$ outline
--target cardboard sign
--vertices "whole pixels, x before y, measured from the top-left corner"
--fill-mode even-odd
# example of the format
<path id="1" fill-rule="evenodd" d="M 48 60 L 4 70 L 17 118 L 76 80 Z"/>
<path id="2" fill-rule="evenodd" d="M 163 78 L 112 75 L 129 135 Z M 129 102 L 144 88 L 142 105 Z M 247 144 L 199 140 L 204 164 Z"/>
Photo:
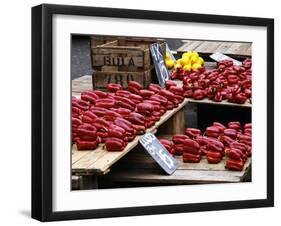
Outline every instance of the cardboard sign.
<path id="1" fill-rule="evenodd" d="M 160 142 L 155 136 L 155 135 L 151 133 L 147 133 L 141 137 L 139 141 L 141 144 L 145 149 L 159 165 L 166 173 L 170 175 L 174 173 L 178 166 L 178 164 L 176 160 L 167 150 Z"/>
<path id="2" fill-rule="evenodd" d="M 234 65 L 241 66 L 242 64 L 241 62 L 234 59 L 221 53 L 217 52 L 218 53 L 215 53 L 211 55 L 210 54 L 210 58 L 211 58 L 216 61 L 218 62 L 224 60 L 232 60 Z"/>
<path id="3" fill-rule="evenodd" d="M 158 80 L 159 85 L 163 88 L 165 87 L 165 81 L 169 80 L 170 78 L 170 76 L 165 64 L 165 56 L 163 56 L 161 48 L 159 43 L 155 43 L 150 45 L 150 49 L 156 72 L 156 73 Z"/>

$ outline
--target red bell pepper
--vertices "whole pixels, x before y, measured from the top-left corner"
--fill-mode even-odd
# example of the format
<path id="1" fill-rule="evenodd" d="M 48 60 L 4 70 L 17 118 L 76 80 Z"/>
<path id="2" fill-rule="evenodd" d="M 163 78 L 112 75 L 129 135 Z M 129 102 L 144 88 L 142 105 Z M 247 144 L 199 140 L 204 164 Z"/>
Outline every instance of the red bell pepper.
<path id="1" fill-rule="evenodd" d="M 191 138 L 192 139 L 198 137 L 196 136 L 201 136 L 201 134 L 202 134 L 200 129 L 192 128 L 187 128 L 186 127 L 185 134 Z"/>
<path id="2" fill-rule="evenodd" d="M 193 92 L 193 96 L 192 97 L 196 100 L 201 100 L 205 98 L 206 94 L 204 90 L 198 89 Z"/>
<path id="3" fill-rule="evenodd" d="M 233 122 L 229 122 L 228 124 L 228 128 L 234 129 L 237 130 L 237 131 L 241 129 L 241 125 L 239 121 L 235 121 Z"/>
<path id="4" fill-rule="evenodd" d="M 145 115 L 149 115 L 153 112 L 154 108 L 152 104 L 146 103 L 141 103 L 137 105 L 137 111 L 140 113 Z"/>
<path id="5" fill-rule="evenodd" d="M 111 137 L 110 137 L 106 139 L 105 144 L 107 151 L 111 152 L 114 151 L 120 151 L 124 150 L 124 149 L 126 145 L 126 144 L 122 139 Z"/>
<path id="6" fill-rule="evenodd" d="M 96 140 L 90 141 L 86 141 L 78 139 L 76 141 L 77 149 L 80 150 L 89 150 L 96 149 L 99 143 L 99 139 L 97 138 Z"/>
<path id="7" fill-rule="evenodd" d="M 225 135 L 223 135 L 219 137 L 219 139 L 225 146 L 230 147 L 230 145 L 234 142 L 236 141 L 231 138 Z"/>
<path id="8" fill-rule="evenodd" d="M 174 136 L 173 134 L 172 141 L 176 144 L 182 144 L 183 142 L 183 140 L 188 139 L 189 139 L 189 137 L 185 135 L 181 134 L 175 134 Z"/>
<path id="9" fill-rule="evenodd" d="M 224 145 L 223 143 L 216 139 L 210 138 L 208 138 L 208 142 L 207 149 L 213 151 L 217 151 L 223 153 L 224 151 Z"/>
<path id="10" fill-rule="evenodd" d="M 145 117 L 142 115 L 136 112 L 132 112 L 127 116 L 124 118 L 132 123 L 132 124 L 144 126 L 145 124 Z"/>
<path id="11" fill-rule="evenodd" d="M 128 83 L 128 87 L 133 87 L 138 90 L 144 89 L 143 88 L 143 86 L 139 83 L 135 81 L 131 81 Z"/>
<path id="12" fill-rule="evenodd" d="M 139 91 L 139 95 L 144 98 L 148 98 L 155 94 L 156 93 L 150 90 L 143 90 L 143 89 Z"/>
<path id="13" fill-rule="evenodd" d="M 237 135 L 237 131 L 234 129 L 228 129 L 228 128 L 224 130 L 224 135 L 229 137 L 233 139 L 236 139 Z"/>
<path id="14" fill-rule="evenodd" d="M 200 162 L 201 158 L 201 155 L 199 154 L 193 154 L 187 153 L 183 153 L 183 162 L 197 163 Z"/>
<path id="15" fill-rule="evenodd" d="M 113 124 L 112 123 L 109 127 L 108 132 L 108 136 L 110 137 L 114 137 L 124 140 L 125 136 L 126 136 L 126 132 L 124 128 L 118 126 Z"/>
<path id="16" fill-rule="evenodd" d="M 108 97 L 108 93 L 98 90 L 93 90 L 95 91 L 90 91 L 95 94 L 100 98 L 107 98 Z"/>
<path id="17" fill-rule="evenodd" d="M 75 100 L 77 101 L 72 102 L 72 106 L 75 107 L 79 108 L 81 110 L 85 111 L 89 109 L 90 105 L 87 101 L 81 100 L 77 99 L 79 100 Z"/>
<path id="18" fill-rule="evenodd" d="M 243 158 L 243 154 L 241 150 L 233 148 L 231 148 L 228 152 L 227 154 L 230 159 L 239 160 L 241 160 Z"/>
<path id="19" fill-rule="evenodd" d="M 110 92 L 114 92 L 115 93 L 117 91 L 122 89 L 122 86 L 119 84 L 109 83 L 107 86 L 107 90 Z"/>
<path id="20" fill-rule="evenodd" d="M 207 127 L 205 133 L 208 137 L 214 137 L 216 138 L 220 136 L 221 132 L 220 128 L 219 128 L 215 126 L 209 126 L 211 127 Z"/>
<path id="21" fill-rule="evenodd" d="M 230 169 L 228 170 L 242 171 L 244 166 L 244 164 L 243 160 L 234 160 L 228 159 L 226 163 L 226 168 Z"/>
<path id="22" fill-rule="evenodd" d="M 223 133 L 223 132 L 226 127 L 222 124 L 218 122 L 213 122 L 213 126 L 218 127 L 219 128 L 221 133 Z"/>
<path id="23" fill-rule="evenodd" d="M 130 97 L 128 96 L 132 93 L 126 90 L 118 90 L 115 94 L 115 96 Z"/>

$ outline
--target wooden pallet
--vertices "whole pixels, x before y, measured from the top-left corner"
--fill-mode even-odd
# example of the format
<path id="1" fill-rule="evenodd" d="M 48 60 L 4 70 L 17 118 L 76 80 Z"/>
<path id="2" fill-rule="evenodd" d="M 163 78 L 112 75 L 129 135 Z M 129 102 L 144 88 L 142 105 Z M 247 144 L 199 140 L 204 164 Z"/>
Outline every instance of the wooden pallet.
<path id="1" fill-rule="evenodd" d="M 216 52 L 220 52 L 227 55 L 231 57 L 240 58 L 244 58 L 251 57 L 252 53 L 252 43 L 240 42 L 227 42 L 215 41 L 193 40 L 183 40 L 184 44 L 180 47 L 177 50 L 177 52 L 195 51 L 199 53 L 200 55 L 204 56 L 208 56 Z"/>
<path id="2" fill-rule="evenodd" d="M 109 172 L 111 166 L 119 160 L 125 155 L 129 152 L 135 147 L 136 147 L 141 136 L 137 136 L 133 141 L 128 143 L 127 147 L 121 152 L 108 152 L 101 143 L 98 148 L 94 150 L 84 151 L 78 151 L 75 144 L 73 145 L 72 152 L 72 173 L 78 175 L 101 174 L 105 174 Z M 149 132 L 155 133 L 158 127 L 160 126 L 168 120 L 185 106 L 188 100 L 183 101 L 178 107 L 172 110 L 167 111 L 155 125 L 146 131 Z"/>
<path id="3" fill-rule="evenodd" d="M 179 166 L 173 175 L 166 175 L 151 157 L 142 148 L 131 153 L 118 164 L 111 173 L 109 173 L 104 179 L 113 182 L 122 182 L 133 183 L 135 182 L 145 184 L 145 183 L 154 184 L 152 183 L 161 184 L 193 184 L 229 182 L 239 182 L 244 181 L 250 172 L 251 158 L 248 159 L 244 166 L 244 170 L 240 172 L 227 170 L 225 166 L 226 157 L 219 164 L 208 164 L 206 157 L 203 156 L 200 163 L 184 163 L 181 156 L 176 156 Z"/>

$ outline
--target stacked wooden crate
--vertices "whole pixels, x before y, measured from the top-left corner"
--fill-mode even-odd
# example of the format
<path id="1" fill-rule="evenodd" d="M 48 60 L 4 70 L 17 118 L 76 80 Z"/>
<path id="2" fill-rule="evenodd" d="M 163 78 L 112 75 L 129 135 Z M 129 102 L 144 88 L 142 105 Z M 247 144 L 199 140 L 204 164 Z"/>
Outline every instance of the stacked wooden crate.
<path id="1" fill-rule="evenodd" d="M 136 81 L 146 87 L 151 83 L 155 74 L 154 66 L 150 51 L 150 46 L 152 43 L 159 42 L 161 46 L 163 54 L 165 55 L 165 42 L 159 39 L 137 38 L 119 38 L 112 41 L 103 41 L 104 44 L 97 45 L 97 40 L 92 39 L 91 48 L 91 52 L 92 66 L 94 71 L 93 74 L 93 89 L 105 89 L 108 83 L 118 83 L 127 88 L 128 81 Z"/>

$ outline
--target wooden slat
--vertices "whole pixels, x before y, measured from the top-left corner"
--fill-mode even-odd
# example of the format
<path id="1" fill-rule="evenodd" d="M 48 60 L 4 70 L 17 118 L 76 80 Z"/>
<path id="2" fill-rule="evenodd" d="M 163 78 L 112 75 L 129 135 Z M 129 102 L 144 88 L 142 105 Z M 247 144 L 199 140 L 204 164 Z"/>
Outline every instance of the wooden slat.
<path id="1" fill-rule="evenodd" d="M 183 45 L 176 50 L 179 52 L 195 51 L 193 50 L 196 48 L 204 42 L 200 41 L 188 41 L 188 40 L 183 44 L 185 45 Z"/>
<path id="2" fill-rule="evenodd" d="M 182 184 L 195 183 L 202 183 L 235 182 L 240 182 L 241 180 L 240 173 L 232 171 L 231 172 L 227 171 L 218 171 L 196 170 L 177 170 L 171 175 L 165 175 L 159 171 L 154 171 L 142 169 L 136 170 L 127 170 L 115 172 L 110 176 L 111 179 L 117 181 L 133 182 L 152 183 Z"/>
<path id="3" fill-rule="evenodd" d="M 226 100 L 221 101 L 223 102 L 217 102 L 210 100 L 206 98 L 202 100 L 196 100 L 189 98 L 187 98 L 190 103 L 195 103 L 208 104 L 224 106 L 235 106 L 251 108 L 252 106 L 252 105 L 249 101 L 248 99 L 244 104 L 238 104 L 229 102 Z"/>
<path id="4" fill-rule="evenodd" d="M 213 50 L 213 53 L 217 52 L 224 53 L 233 45 L 233 42 L 222 42 L 217 48 Z"/>
<path id="5" fill-rule="evenodd" d="M 222 42 L 206 41 L 203 42 L 203 43 L 194 49 L 194 51 L 198 52 L 199 53 L 207 53 L 209 54 L 214 52 L 214 50 L 218 48 L 222 43 Z"/>
<path id="6" fill-rule="evenodd" d="M 227 49 L 224 53 L 224 54 L 229 55 L 245 56 L 249 56 L 246 54 L 248 54 L 247 50 L 251 47 L 251 43 L 233 43 L 230 48 Z"/>

